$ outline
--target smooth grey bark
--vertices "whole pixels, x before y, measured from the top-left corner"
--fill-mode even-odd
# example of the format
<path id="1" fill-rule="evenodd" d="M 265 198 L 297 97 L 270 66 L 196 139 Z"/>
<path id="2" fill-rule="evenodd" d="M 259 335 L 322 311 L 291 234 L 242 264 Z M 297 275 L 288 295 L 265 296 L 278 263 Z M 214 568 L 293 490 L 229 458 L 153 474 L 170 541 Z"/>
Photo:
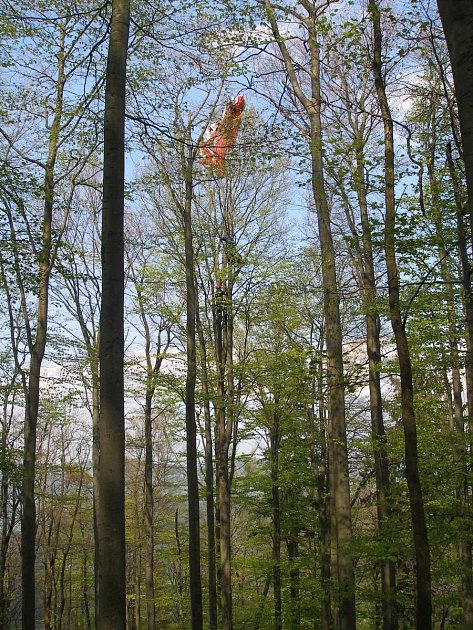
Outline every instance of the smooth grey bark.
<path id="1" fill-rule="evenodd" d="M 216 291 L 213 312 L 213 322 L 217 379 L 216 386 L 215 416 L 216 420 L 216 445 L 217 532 L 218 546 L 218 578 L 220 589 L 221 621 L 222 630 L 233 630 L 233 604 L 231 562 L 231 489 L 235 452 L 230 453 L 230 447 L 235 434 L 235 393 L 233 359 L 233 323 L 234 319 L 233 288 L 237 271 L 234 258 L 234 245 L 224 245 L 222 255 L 222 266 L 218 273 L 222 288 Z M 230 179 L 227 183 L 228 197 L 224 210 L 224 223 L 229 234 L 233 234 L 234 223 L 233 198 Z"/>
<path id="2" fill-rule="evenodd" d="M 281 564 L 281 507 L 280 486 L 279 451 L 281 439 L 280 420 L 277 408 L 279 402 L 275 399 L 274 406 L 275 410 L 272 417 L 268 418 L 270 424 L 269 433 L 270 466 L 271 474 L 271 497 L 272 519 L 272 549 L 273 571 L 274 613 L 273 630 L 282 630 L 282 587 Z"/>
<path id="3" fill-rule="evenodd" d="M 197 305 L 196 310 L 196 320 L 200 349 L 203 394 L 204 398 L 203 407 L 204 405 L 205 463 L 206 503 L 207 527 L 208 562 L 208 585 L 209 591 L 208 600 L 209 622 L 209 630 L 217 630 L 218 618 L 217 578 L 216 563 L 215 508 L 214 492 L 214 477 L 213 439 L 211 418 L 208 365 L 207 348 L 204 332 Z"/>
<path id="4" fill-rule="evenodd" d="M 124 194 L 125 172 L 125 99 L 126 67 L 130 18 L 129 0 L 113 0 L 106 78 L 104 141 L 102 240 L 102 287 L 99 360 L 100 370 L 100 410 L 98 434 L 98 467 L 96 471 L 99 496 L 96 505 L 97 617 L 96 626 L 98 630 L 124 630 L 126 625 L 125 527 L 125 470 L 124 389 Z"/>
<path id="5" fill-rule="evenodd" d="M 146 538 L 145 542 L 146 556 L 144 573 L 145 585 L 147 625 L 148 630 L 154 630 L 156 625 L 155 587 L 154 582 L 155 551 L 154 520 L 155 511 L 154 506 L 154 494 L 153 471 L 154 462 L 153 453 L 153 402 L 155 394 L 157 381 L 165 355 L 169 348 L 171 341 L 171 331 L 169 322 L 161 320 L 156 333 L 156 347 L 152 350 L 152 336 L 140 283 L 142 279 L 138 279 L 130 261 L 131 274 L 136 290 L 138 311 L 143 327 L 143 334 L 145 342 L 146 375 L 145 388 L 144 423 L 145 456 L 144 485 L 144 505 Z M 164 341 L 162 336 L 165 332 Z"/>
<path id="6" fill-rule="evenodd" d="M 280 52 L 293 93 L 304 109 L 309 122 L 311 169 L 311 182 L 317 217 L 319 238 L 321 253 L 327 362 L 328 418 L 329 483 L 332 502 L 331 528 L 333 583 L 337 585 L 337 591 L 332 593 L 333 618 L 336 630 L 350 630 L 356 626 L 354 567 L 350 551 L 352 532 L 345 408 L 343 354 L 339 296 L 336 273 L 336 260 L 330 218 L 330 211 L 325 186 L 322 140 L 320 75 L 320 50 L 317 34 L 317 22 L 319 15 L 317 4 L 309 1 L 302 4 L 308 15 L 298 17 L 307 34 L 308 65 L 310 76 L 310 91 L 306 95 L 299 81 L 292 57 L 279 30 L 273 6 L 269 0 L 264 0 L 265 12 Z"/>
<path id="7" fill-rule="evenodd" d="M 291 54 L 280 32 L 272 3 L 268 0 L 264 0 L 265 13 L 280 51 L 289 82 L 295 97 L 305 110 L 309 124 L 309 145 L 311 161 L 311 182 L 317 217 L 321 254 L 327 363 L 328 417 L 329 484 L 332 502 L 331 528 L 333 583 L 337 585 L 337 591 L 332 593 L 333 618 L 336 630 L 350 630 L 356 626 L 354 567 L 350 551 L 352 530 L 347 447 L 342 336 L 340 313 L 340 301 L 336 273 L 336 260 L 331 226 L 330 213 L 325 186 L 322 141 L 320 74 L 320 48 L 317 35 L 317 21 L 320 16 L 317 3 L 308 1 L 303 3 L 307 16 L 297 16 L 306 32 L 310 81 L 309 93 L 305 92 L 299 80 Z"/>
<path id="8" fill-rule="evenodd" d="M 15 366 L 8 383 L 4 384 L 0 441 L 0 456 L 4 464 L 0 486 L 0 623 L 0 627 L 8 628 L 10 623 L 11 594 L 8 585 L 8 576 L 7 569 L 9 549 L 19 512 L 20 498 L 12 479 L 14 473 L 13 462 L 9 463 L 9 456 L 8 452 L 11 447 L 9 440 L 15 406 L 15 392 L 17 380 L 21 375 L 17 350 L 17 340 L 15 334 L 15 324 L 11 292 L 5 274 L 6 269 L 2 251 L 0 251 L 0 277 L 5 295 L 10 326 L 10 332 L 11 346 L 14 351 L 14 360 Z"/>
<path id="9" fill-rule="evenodd" d="M 329 485 L 329 475 L 328 448 L 326 431 L 327 421 L 325 390 L 324 368 L 322 360 L 315 360 L 314 365 L 314 371 L 312 379 L 312 392 L 313 402 L 308 411 L 308 418 L 311 434 L 311 467 L 315 482 L 316 490 L 315 507 L 318 518 L 318 532 L 320 539 L 320 549 L 314 560 L 314 575 L 319 575 L 321 592 L 320 615 L 320 630 L 330 630 L 333 626 L 332 620 L 330 575 L 331 571 L 331 522 L 330 509 L 331 503 L 328 489 Z M 316 356 L 320 359 L 325 341 L 324 332 L 324 326 L 322 321 L 317 341 L 311 337 L 312 344 L 316 349 Z"/>
<path id="10" fill-rule="evenodd" d="M 436 0 L 446 40 L 452 68 L 453 79 L 458 110 L 461 140 L 461 152 L 464 163 L 467 189 L 467 214 L 469 218 L 470 258 L 473 250 L 473 241 L 471 237 L 473 233 L 473 3 L 469 0 Z M 465 315 L 467 349 L 465 359 L 467 401 L 469 421 L 473 418 L 473 304 L 471 281 L 471 264 L 469 260 L 463 223 L 464 204 L 462 202 L 450 150 L 448 160 L 458 212 L 457 216 L 460 256 L 463 280 L 463 296 Z M 463 599 L 463 623 L 465 628 L 473 626 L 473 593 L 472 544 L 464 541 L 460 547 L 460 558 L 465 571 L 462 579 Z M 465 497 L 469 494 L 465 487 L 466 492 Z"/>
<path id="11" fill-rule="evenodd" d="M 202 593 L 200 559 L 200 521 L 197 446 L 197 434 L 195 404 L 196 374 L 196 311 L 197 305 L 195 281 L 195 259 L 194 255 L 191 212 L 192 208 L 193 188 L 192 170 L 193 166 L 193 157 L 192 152 L 189 148 L 189 155 L 182 155 L 184 174 L 185 197 L 182 209 L 184 230 L 185 262 L 186 294 L 186 334 L 187 368 L 185 396 L 186 420 L 186 442 L 187 452 L 186 456 L 188 499 L 189 539 L 189 573 L 192 628 L 196 630 L 201 630 L 203 626 Z"/>
<path id="12" fill-rule="evenodd" d="M 369 8 L 373 29 L 373 52 L 372 67 L 377 98 L 383 122 L 384 136 L 384 162 L 385 218 L 384 243 L 388 283 L 388 292 L 390 319 L 394 335 L 399 362 L 401 389 L 401 413 L 404 433 L 405 469 L 409 498 L 414 544 L 415 566 L 416 570 L 415 581 L 416 604 L 415 609 L 415 627 L 419 630 L 427 630 L 432 627 L 432 594 L 430 560 L 430 550 L 418 461 L 417 430 L 414 406 L 414 394 L 410 351 L 400 301 L 400 282 L 396 258 L 395 241 L 396 208 L 395 193 L 394 138 L 393 121 L 385 89 L 381 54 L 382 46 L 382 38 L 379 6 L 376 0 L 369 0 Z"/>
<path id="13" fill-rule="evenodd" d="M 468 198 L 468 206 L 470 226 L 470 234 L 473 234 L 473 3 L 469 0 L 437 0 L 438 9 L 440 15 L 450 57 L 459 118 L 463 160 L 465 165 L 465 170 Z"/>
<path id="14" fill-rule="evenodd" d="M 47 161 L 45 165 L 44 188 L 44 205 L 42 221 L 42 239 L 38 263 L 38 287 L 36 328 L 34 342 L 29 331 L 28 342 L 30 353 L 30 360 L 27 389 L 25 395 L 24 444 L 22 490 L 22 518 L 21 541 L 22 576 L 22 630 L 33 630 L 35 626 L 35 605 L 36 591 L 35 587 L 36 529 L 35 482 L 36 470 L 36 438 L 40 396 L 41 367 L 46 347 L 49 303 L 49 285 L 52 263 L 52 228 L 55 184 L 54 175 L 57 156 L 59 135 L 63 111 L 63 98 L 66 79 L 65 72 L 65 32 L 62 28 L 59 45 L 55 111 L 50 131 Z"/>
<path id="15" fill-rule="evenodd" d="M 446 145 L 446 152 L 447 162 L 455 200 L 458 250 L 460 262 L 466 345 L 465 370 L 466 391 L 468 420 L 471 429 L 471 424 L 473 417 L 473 297 L 471 279 L 471 269 L 468 254 L 467 235 L 464 223 L 464 205 L 450 145 Z M 470 540 L 461 540 L 460 545 L 460 560 L 463 568 L 462 583 L 463 599 L 462 603 L 463 613 L 463 625 L 465 629 L 473 626 L 473 571 L 472 567 L 473 555 L 472 544 Z M 470 484 L 466 475 L 458 496 L 462 508 L 471 508 Z M 463 420 L 463 407 L 462 409 L 462 422 Z"/>
<path id="16" fill-rule="evenodd" d="M 227 312 L 231 298 L 227 294 L 220 296 L 221 302 L 215 305 L 214 322 L 216 363 L 217 363 L 217 378 L 215 411 L 216 421 L 216 473 L 218 537 L 219 555 L 218 553 L 219 565 L 218 574 L 220 587 L 221 621 L 223 630 L 231 630 L 233 625 L 232 610 L 230 529 L 230 496 L 228 458 L 228 452 L 231 436 L 227 414 L 225 378 L 225 370 L 227 354 L 226 343 L 226 327 L 228 320 Z"/>
<path id="17" fill-rule="evenodd" d="M 381 327 L 379 309 L 377 305 L 377 290 L 371 228 L 368 211 L 368 192 L 365 174 L 364 136 L 368 118 L 367 111 L 360 115 L 354 114 L 349 118 L 353 142 L 354 161 L 350 161 L 351 178 L 355 188 L 358 202 L 361 227 L 361 239 L 351 213 L 350 203 L 343 181 L 339 181 L 339 190 L 345 207 L 347 220 L 353 237 L 353 257 L 363 302 L 366 333 L 366 347 L 368 360 L 371 428 L 376 484 L 376 502 L 379 539 L 388 542 L 388 525 L 391 514 L 389 503 L 390 481 L 385 428 L 384 424 L 381 387 Z M 397 630 L 398 624 L 396 601 L 396 569 L 394 561 L 387 556 L 379 560 L 382 597 L 381 605 L 383 630 Z M 344 81 L 347 109 L 349 108 L 350 99 L 348 85 Z"/>

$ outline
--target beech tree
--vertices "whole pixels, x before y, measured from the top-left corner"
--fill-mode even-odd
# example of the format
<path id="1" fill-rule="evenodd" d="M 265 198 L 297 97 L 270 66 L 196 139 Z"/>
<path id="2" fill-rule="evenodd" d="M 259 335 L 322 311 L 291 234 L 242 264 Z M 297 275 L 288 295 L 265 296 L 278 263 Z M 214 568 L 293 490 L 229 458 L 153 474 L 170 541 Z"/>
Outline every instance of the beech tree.
<path id="1" fill-rule="evenodd" d="M 300 63 L 291 51 L 290 38 L 282 33 L 278 24 L 275 7 L 268 1 L 264 1 L 265 14 L 276 42 L 292 93 L 308 120 L 307 139 L 310 153 L 312 190 L 318 221 L 318 233 L 320 241 L 326 329 L 325 334 L 327 358 L 328 414 L 329 465 L 332 518 L 332 539 L 333 579 L 337 593 L 333 593 L 333 611 L 335 627 L 340 629 L 355 627 L 355 605 L 354 572 L 350 551 L 351 529 L 350 500 L 346 430 L 342 335 L 340 317 L 340 298 L 337 284 L 335 256 L 330 218 L 330 208 L 326 192 L 324 167 L 321 112 L 320 69 L 320 47 L 318 33 L 318 25 L 327 7 L 326 3 L 302 2 L 302 12 L 288 7 L 283 7 L 303 30 L 306 44 L 308 69 L 307 76 L 308 87 L 299 77 Z"/>
<path id="2" fill-rule="evenodd" d="M 41 369 L 47 342 L 50 278 L 56 258 L 60 236 L 67 222 L 76 183 L 90 153 L 90 147 L 73 155 L 68 154 L 70 131 L 84 129 L 86 107 L 97 93 L 98 86 L 95 81 L 88 84 L 79 98 L 72 97 L 67 91 L 68 86 L 84 77 L 84 68 L 87 63 L 95 64 L 94 51 L 101 41 L 100 36 L 91 42 L 100 31 L 95 25 L 96 11 L 85 16 L 81 13 L 69 14 L 65 5 L 58 3 L 57 7 L 30 15 L 33 25 L 29 32 L 29 38 L 18 44 L 16 38 L 25 34 L 28 6 L 5 6 L 5 23 L 21 25 L 11 28 L 12 37 L 5 50 L 6 66 L 11 68 L 11 78 L 6 83 L 10 95 L 18 93 L 17 117 L 3 117 L 0 133 L 2 138 L 4 159 L 11 173 L 25 166 L 41 187 L 41 194 L 28 197 L 20 190 L 11 187 L 11 178 L 5 178 L 3 188 L 4 208 L 10 216 L 11 238 L 16 241 L 19 217 L 30 236 L 31 256 L 37 268 L 34 292 L 36 299 L 35 315 L 29 308 L 32 286 L 26 279 L 17 250 L 15 268 L 16 282 L 20 290 L 21 310 L 29 357 L 27 374 L 23 365 L 16 364 L 21 373 L 25 400 L 24 449 L 22 488 L 22 538 L 23 628 L 35 628 L 35 484 L 36 436 L 40 398 Z M 31 110 L 24 105 L 33 97 L 27 94 L 28 81 L 35 82 L 39 75 L 42 79 L 37 82 Z M 41 219 L 31 213 L 31 205 L 42 203 Z M 45 67 L 41 67 L 41 55 L 53 54 L 54 61 L 47 59 Z M 15 46 L 22 50 L 23 60 L 16 59 Z M 59 188 L 65 202 L 58 203 Z M 35 128 L 39 135 L 30 143 Z M 26 73 L 21 66 L 24 61 L 28 68 Z M 66 176 L 69 187 L 62 182 Z M 10 213 L 15 208 L 15 217 Z"/>
<path id="3" fill-rule="evenodd" d="M 470 220 L 470 232 L 473 232 L 473 94 L 473 64 L 471 60 L 472 56 L 473 26 L 473 8 L 468 0 L 463 0 L 453 3 L 446 0 L 438 0 L 437 3 L 451 60 L 453 78 L 458 109 L 462 146 L 462 156 L 465 166 L 465 171 L 468 196 L 468 204 Z"/>
<path id="4" fill-rule="evenodd" d="M 396 257 L 395 234 L 396 210 L 395 187 L 394 140 L 393 120 L 386 92 L 382 58 L 382 36 L 379 4 L 374 0 L 370 0 L 369 7 L 373 30 L 373 43 L 372 62 L 375 87 L 384 129 L 384 165 L 385 211 L 384 241 L 388 284 L 388 294 L 391 324 L 393 329 L 399 361 L 401 384 L 401 410 L 405 441 L 405 459 L 416 561 L 416 617 L 415 622 L 417 628 L 430 628 L 432 624 L 432 601 L 430 555 L 430 549 L 425 514 L 424 501 L 419 472 L 417 432 L 411 359 L 408 341 L 400 301 L 400 281 Z"/>
<path id="5" fill-rule="evenodd" d="M 366 335 L 366 350 L 368 361 L 368 375 L 372 442 L 375 472 L 379 540 L 389 554 L 389 521 L 392 514 L 389 497 L 390 481 L 381 379 L 382 367 L 381 315 L 380 285 L 376 272 L 376 262 L 377 254 L 373 232 L 370 198 L 372 191 L 370 175 L 376 171 L 376 158 L 368 155 L 367 146 L 371 145 L 376 128 L 376 108 L 372 85 L 364 81 L 369 66 L 359 65 L 358 56 L 354 62 L 352 54 L 357 45 L 360 26 L 356 23 L 347 25 L 345 32 L 333 34 L 335 44 L 330 56 L 332 63 L 341 69 L 339 83 L 328 81 L 328 88 L 342 107 L 334 106 L 326 116 L 333 121 L 330 134 L 331 144 L 337 147 L 335 153 L 327 158 L 332 194 L 335 198 L 339 198 L 345 212 L 348 247 L 353 263 L 356 284 L 362 297 Z M 397 628 L 395 562 L 386 555 L 380 563 L 383 621 L 383 628 Z"/>
<path id="6" fill-rule="evenodd" d="M 19 628 L 24 604 L 24 626 L 107 628 L 173 627 L 220 628 L 354 628 L 356 623 L 375 628 L 469 626 L 471 615 L 472 570 L 471 425 L 473 414 L 473 322 L 466 130 L 458 125 L 468 94 L 467 4 L 439 2 L 446 40 L 433 3 L 325 0 L 135 4 L 131 20 L 127 0 L 105 4 L 0 2 L 0 296 L 0 400 L 2 404 L 0 447 L 0 626 Z M 217 169 L 201 146 L 231 99 L 247 101 L 236 145 Z M 127 88 L 129 186 L 124 185 L 124 80 Z M 102 153 L 104 79 L 107 77 L 104 160 Z"/>
<path id="7" fill-rule="evenodd" d="M 102 292 L 100 322 L 99 368 L 100 372 L 100 412 L 98 434 L 98 469 L 93 473 L 97 475 L 96 520 L 97 603 L 96 624 L 100 630 L 126 628 L 125 523 L 124 469 L 125 459 L 124 394 L 124 209 L 125 159 L 125 97 L 126 67 L 130 14 L 129 0 L 113 0 L 106 77 L 104 133 L 102 236 Z"/>

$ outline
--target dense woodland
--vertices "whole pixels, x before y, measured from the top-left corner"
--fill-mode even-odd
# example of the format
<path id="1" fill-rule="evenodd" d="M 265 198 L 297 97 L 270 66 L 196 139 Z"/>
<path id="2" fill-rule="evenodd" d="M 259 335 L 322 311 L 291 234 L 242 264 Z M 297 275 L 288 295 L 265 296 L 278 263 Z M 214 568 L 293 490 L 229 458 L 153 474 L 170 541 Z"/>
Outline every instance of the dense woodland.
<path id="1" fill-rule="evenodd" d="M 397 0 L 161 0 L 112 0 L 0 0 L 0 401 L 0 629 L 43 629 L 376 630 L 473 628 L 473 435 L 473 304 L 471 284 L 473 208 L 473 8 L 470 1 Z M 246 99 L 239 135 L 220 169 L 204 164 L 200 145 L 237 94 Z"/>

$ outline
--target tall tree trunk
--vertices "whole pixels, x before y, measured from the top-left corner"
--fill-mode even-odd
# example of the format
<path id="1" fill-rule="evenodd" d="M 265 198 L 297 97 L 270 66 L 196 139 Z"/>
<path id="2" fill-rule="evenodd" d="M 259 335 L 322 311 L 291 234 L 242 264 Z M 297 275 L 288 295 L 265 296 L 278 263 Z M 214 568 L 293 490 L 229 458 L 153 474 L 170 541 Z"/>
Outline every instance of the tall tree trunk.
<path id="1" fill-rule="evenodd" d="M 206 494 L 207 531 L 208 551 L 208 567 L 209 599 L 208 603 L 209 617 L 209 630 L 217 630 L 218 617 L 217 612 L 218 608 L 217 589 L 216 560 L 215 521 L 213 450 L 213 439 L 211 421 L 207 350 L 204 333 L 198 310 L 198 305 L 196 305 L 196 324 L 199 338 L 201 362 L 203 395 L 204 399 L 205 445 L 205 472 Z"/>
<path id="2" fill-rule="evenodd" d="M 221 479 L 225 481 L 220 486 L 220 533 L 222 580 L 222 624 L 223 630 L 233 630 L 233 600 L 231 570 L 231 468 L 229 460 L 229 450 L 233 433 L 234 411 L 233 340 L 233 283 L 230 260 L 228 262 L 229 269 L 227 287 L 228 305 L 223 314 L 224 348 L 224 361 L 226 377 L 225 421 L 221 444 L 222 450 L 222 464 L 225 469 Z"/>
<path id="3" fill-rule="evenodd" d="M 301 616 L 300 611 L 300 570 L 297 564 L 299 556 L 299 533 L 296 528 L 292 528 L 286 542 L 289 560 L 292 565 L 289 572 L 290 584 L 290 600 L 291 604 L 290 615 L 290 626 L 291 630 L 298 630 L 300 627 Z"/>
<path id="4" fill-rule="evenodd" d="M 462 156 L 464 160 L 468 195 L 468 204 L 470 224 L 470 234 L 473 234 L 473 5 L 471 0 L 437 0 L 438 8 L 441 19 L 450 57 L 459 117 L 462 146 Z"/>
<path id="5" fill-rule="evenodd" d="M 216 418 L 216 463 L 218 540 L 219 544 L 219 568 L 218 575 L 220 583 L 221 613 L 222 630 L 233 630 L 233 603 L 231 569 L 231 486 L 233 462 L 229 463 L 229 451 L 234 431 L 234 409 L 235 405 L 233 359 L 233 302 L 234 262 L 234 245 L 224 247 L 222 255 L 222 268 L 218 272 L 222 287 L 217 290 L 215 298 L 214 315 L 215 352 L 217 365 Z M 233 214 L 231 204 L 231 190 L 229 195 L 230 203 L 224 210 L 224 220 L 225 230 L 229 235 L 233 234 Z"/>
<path id="6" fill-rule="evenodd" d="M 318 8 L 314 2 L 303 3 L 308 15 L 301 20 L 306 30 L 307 49 L 309 54 L 310 94 L 304 92 L 289 51 L 279 30 L 271 0 L 264 0 L 265 10 L 276 42 L 279 48 L 293 93 L 306 112 L 310 127 L 311 182 L 316 209 L 322 264 L 322 277 L 326 331 L 328 408 L 329 427 L 328 434 L 330 471 L 329 480 L 333 509 L 332 555 L 333 561 L 333 579 L 339 590 L 332 599 L 335 626 L 335 630 L 349 630 L 356 626 L 354 568 L 350 550 L 352 534 L 345 410 L 343 352 L 339 297 L 336 272 L 336 260 L 331 227 L 329 206 L 325 188 L 322 143 L 320 73 L 320 49 L 317 36 Z"/>
<path id="7" fill-rule="evenodd" d="M 100 346 L 99 350 L 100 376 L 99 465 L 96 471 L 99 494 L 96 504 L 97 586 L 98 603 L 96 624 L 98 630 L 123 630 L 126 625 L 125 522 L 125 475 L 124 384 L 124 208 L 125 150 L 125 100 L 126 66 L 130 17 L 129 0 L 113 0 L 106 78 L 104 137 L 103 202 L 102 229 L 102 291 L 100 325 Z"/>
<path id="8" fill-rule="evenodd" d="M 276 411 L 270 419 L 270 455 L 271 477 L 271 496 L 272 518 L 273 529 L 272 534 L 273 585 L 274 597 L 274 617 L 273 630 L 282 630 L 282 591 L 281 568 L 281 516 L 280 493 L 279 467 L 280 427 L 278 411 Z M 273 407 L 277 408 L 276 400 Z"/>
<path id="9" fill-rule="evenodd" d="M 473 53 L 473 4 L 468 0 L 458 0 L 454 2 L 447 0 L 438 0 L 437 2 L 450 56 L 459 117 L 462 146 L 462 156 L 464 161 L 467 187 L 470 244 L 473 248 L 471 236 L 473 232 Z M 467 402 L 470 431 L 473 417 L 473 301 L 469 262 L 466 244 L 467 240 L 463 223 L 463 206 L 450 150 L 447 147 L 448 160 L 457 207 L 457 228 L 463 280 L 463 295 L 466 329 L 466 352 L 465 363 Z M 463 616 L 463 627 L 468 628 L 473 626 L 473 572 L 472 567 L 473 555 L 472 542 L 463 539 L 460 543 L 460 561 L 462 566 Z M 465 506 L 471 501 L 469 485 L 466 478 L 458 497 Z"/>
<path id="10" fill-rule="evenodd" d="M 86 630 L 92 630 L 92 625 L 90 608 L 89 597 L 89 588 L 88 583 L 89 583 L 88 560 L 88 551 L 85 545 L 82 554 L 82 599 L 83 607 L 85 618 L 85 626 Z M 84 536 L 84 532 L 81 524 L 82 535 Z"/>
<path id="11" fill-rule="evenodd" d="M 223 630 L 232 630 L 232 602 L 230 556 L 230 497 L 228 459 L 229 442 L 228 437 L 228 426 L 225 379 L 225 364 L 227 354 L 225 344 L 225 330 L 230 297 L 226 294 L 218 297 L 223 301 L 216 304 L 214 325 L 215 331 L 215 344 L 217 368 L 216 424 L 216 477 L 218 501 L 218 530 L 219 552 L 219 569 L 221 608 L 221 622 Z"/>
<path id="12" fill-rule="evenodd" d="M 451 147 L 447 144 L 447 161 L 455 199 L 456 209 L 457 236 L 462 282 L 462 293 L 464 314 L 466 347 L 465 366 L 466 396 L 467 400 L 468 422 L 470 432 L 473 425 L 473 298 L 471 280 L 471 269 L 468 255 L 467 238 L 464 222 L 464 210 L 460 188 L 451 151 Z M 472 567 L 473 555 L 472 543 L 468 540 L 460 541 L 460 559 L 463 571 L 462 580 L 462 590 L 463 624 L 465 629 L 473 626 L 473 571 Z M 466 474 L 461 491 L 461 500 L 464 506 L 471 508 L 471 485 Z"/>
<path id="13" fill-rule="evenodd" d="M 357 231 L 351 216 L 348 199 L 344 191 L 342 192 L 346 209 L 347 219 L 354 237 L 354 257 L 360 284 L 365 314 L 366 344 L 368 360 L 371 428 L 375 469 L 376 491 L 376 502 L 379 539 L 387 542 L 387 526 L 390 518 L 389 497 L 390 486 L 389 469 L 382 403 L 381 382 L 381 328 L 379 312 L 376 306 L 377 301 L 376 278 L 370 225 L 368 211 L 367 189 L 364 175 L 365 163 L 363 135 L 355 118 L 352 122 L 354 138 L 355 159 L 351 174 L 356 189 L 362 229 L 361 246 L 357 240 Z M 379 561 L 382 595 L 382 616 L 383 630 L 396 630 L 398 626 L 396 603 L 396 571 L 394 561 L 386 557 Z"/>
<path id="14" fill-rule="evenodd" d="M 453 282 L 448 265 L 448 255 L 444 239 L 441 221 L 440 202 L 436 193 L 437 187 L 433 171 L 433 166 L 430 161 L 428 168 L 433 200 L 434 222 L 438 247 L 439 263 L 442 280 L 444 284 L 448 327 L 449 357 L 449 366 L 451 373 L 451 388 L 450 401 L 452 414 L 451 419 L 451 430 L 465 438 L 465 428 L 462 393 L 462 377 L 460 369 L 459 343 L 457 329 L 458 324 L 455 312 L 456 308 L 453 290 Z M 465 628 L 473 626 L 472 607 L 472 566 L 471 543 L 466 537 L 461 537 L 459 543 L 459 556 L 462 578 L 461 582 L 462 586 L 461 591 L 463 607 Z M 468 508 L 468 467 L 466 463 L 466 444 L 463 442 L 455 447 L 455 460 L 457 469 L 461 472 L 461 479 L 456 491 L 457 506 L 460 518 L 464 518 Z"/>
<path id="15" fill-rule="evenodd" d="M 29 334 L 30 360 L 27 391 L 25 397 L 24 450 L 22 487 L 22 500 L 23 506 L 21 542 L 22 576 L 22 608 L 23 630 L 33 630 L 35 626 L 35 548 L 36 526 L 35 494 L 34 490 L 36 469 L 36 438 L 40 393 L 41 367 L 46 345 L 47 335 L 49 296 L 49 282 L 51 270 L 52 228 L 55 183 L 54 176 L 63 108 L 63 98 L 65 82 L 65 31 L 62 30 L 59 46 L 55 112 L 50 131 L 47 162 L 45 166 L 44 189 L 44 206 L 42 224 L 42 242 L 39 257 L 39 275 L 37 305 L 36 334 L 34 343 Z"/>
<path id="16" fill-rule="evenodd" d="M 320 547 L 318 564 L 316 557 L 314 564 L 319 565 L 318 572 L 320 576 L 321 599 L 320 610 L 320 630 L 328 630 L 332 628 L 331 595 L 330 575 L 331 569 L 331 555 L 330 500 L 328 488 L 329 468 L 326 429 L 326 413 L 324 383 L 324 369 L 323 362 L 318 360 L 314 371 L 312 385 L 312 392 L 313 402 L 309 410 L 308 417 L 311 430 L 311 465 L 316 487 L 316 512 L 318 516 L 318 526 L 320 541 Z M 321 357 L 322 349 L 325 343 L 324 326 L 321 325 L 318 342 L 317 354 Z M 313 573 L 317 576 L 317 565 Z M 317 414 L 315 410 L 316 406 L 315 401 L 317 401 Z"/>
<path id="17" fill-rule="evenodd" d="M 18 505 L 18 501 L 15 495 L 15 488 L 11 478 L 11 473 L 7 468 L 8 464 L 2 472 L 2 478 L 0 484 L 0 526 L 1 530 L 0 541 L 0 628 L 4 627 L 9 628 L 11 596 L 8 585 L 7 562 L 11 537 L 15 527 Z M 7 437 L 9 433 L 9 426 L 10 422 L 9 417 L 10 412 L 8 408 L 10 402 L 8 393 L 6 392 L 3 404 L 0 451 L 0 456 L 4 462 L 8 462 L 8 451 Z M 14 383 L 15 379 L 14 377 L 11 382 Z"/>
<path id="18" fill-rule="evenodd" d="M 430 552 L 418 462 L 417 434 L 410 352 L 400 305 L 400 283 L 396 260 L 395 243 L 395 225 L 396 217 L 395 194 L 393 122 L 385 89 L 381 57 L 382 41 L 379 6 L 376 0 L 370 0 L 369 5 L 373 28 L 373 58 L 372 62 L 376 92 L 383 121 L 385 154 L 384 164 L 385 202 L 385 225 L 384 238 L 388 283 L 388 290 L 390 317 L 395 339 L 399 362 L 401 387 L 401 411 L 404 433 L 405 461 L 414 543 L 416 574 L 416 615 L 415 620 L 416 628 L 426 630 L 432 627 L 432 602 L 430 560 Z"/>
<path id="19" fill-rule="evenodd" d="M 192 157 L 184 156 L 185 197 L 183 211 L 185 255 L 186 299 L 187 370 L 185 396 L 186 418 L 187 474 L 188 496 L 189 542 L 189 569 L 192 628 L 196 630 L 203 630 L 202 596 L 200 560 L 200 522 L 197 450 L 197 436 L 195 406 L 196 368 L 196 308 L 195 267 L 191 215 L 193 189 L 192 172 L 193 162 Z"/>
<path id="20" fill-rule="evenodd" d="M 146 376 L 146 383 L 144 415 L 145 462 L 144 479 L 144 496 L 145 528 L 146 536 L 145 545 L 146 549 L 145 574 L 146 610 L 148 630 L 154 630 L 156 623 L 155 591 L 154 582 L 154 501 L 153 471 L 153 441 L 152 437 L 153 423 L 152 413 L 153 409 L 153 400 L 156 389 L 156 380 L 161 368 L 164 356 L 168 349 L 171 341 L 170 329 L 165 325 L 160 326 L 157 335 L 157 342 L 154 363 L 151 348 L 152 340 L 141 289 L 138 280 L 132 270 L 133 281 L 136 287 L 139 315 L 143 325 L 145 342 Z M 167 340 L 162 343 L 161 334 L 167 329 Z"/>
<path id="21" fill-rule="evenodd" d="M 146 606 L 147 614 L 147 624 L 148 630 L 154 630 L 156 625 L 155 618 L 154 563 L 154 504 L 153 481 L 153 455 L 152 432 L 152 402 L 154 390 L 150 382 L 154 375 L 148 369 L 147 390 L 145 402 L 145 416 L 144 420 L 145 428 L 145 509 L 146 543 L 147 552 L 146 556 L 145 569 Z"/>
<path id="22" fill-rule="evenodd" d="M 314 22 L 309 28 L 311 46 L 312 106 L 308 108 L 311 138 L 312 188 L 317 214 L 322 263 L 322 273 L 324 304 L 324 318 L 326 326 L 327 377 L 328 399 L 327 407 L 329 422 L 328 440 L 329 442 L 330 492 L 333 499 L 333 522 L 335 526 L 332 536 L 335 564 L 333 572 L 338 588 L 338 595 L 333 602 L 335 626 L 336 630 L 349 630 L 356 626 L 354 570 L 350 549 L 352 533 L 345 409 L 343 353 L 339 298 L 336 273 L 336 261 L 330 222 L 330 211 L 325 190 L 322 150 L 322 138 L 320 108 L 320 78 L 319 53 Z"/>

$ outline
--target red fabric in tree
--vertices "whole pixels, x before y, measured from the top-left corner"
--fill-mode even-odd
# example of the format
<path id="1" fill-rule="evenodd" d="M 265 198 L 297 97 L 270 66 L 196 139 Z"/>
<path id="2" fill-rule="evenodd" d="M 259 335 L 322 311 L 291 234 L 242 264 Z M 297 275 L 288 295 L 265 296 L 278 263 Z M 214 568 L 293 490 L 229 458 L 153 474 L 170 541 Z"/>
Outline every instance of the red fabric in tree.
<path id="1" fill-rule="evenodd" d="M 228 153 L 235 144 L 241 121 L 242 113 L 245 106 L 245 98 L 241 95 L 230 102 L 225 111 L 222 117 L 218 122 L 215 128 L 199 147 L 203 157 L 202 162 L 205 165 L 214 169 L 220 174 L 224 174 L 225 170 L 225 160 Z"/>

